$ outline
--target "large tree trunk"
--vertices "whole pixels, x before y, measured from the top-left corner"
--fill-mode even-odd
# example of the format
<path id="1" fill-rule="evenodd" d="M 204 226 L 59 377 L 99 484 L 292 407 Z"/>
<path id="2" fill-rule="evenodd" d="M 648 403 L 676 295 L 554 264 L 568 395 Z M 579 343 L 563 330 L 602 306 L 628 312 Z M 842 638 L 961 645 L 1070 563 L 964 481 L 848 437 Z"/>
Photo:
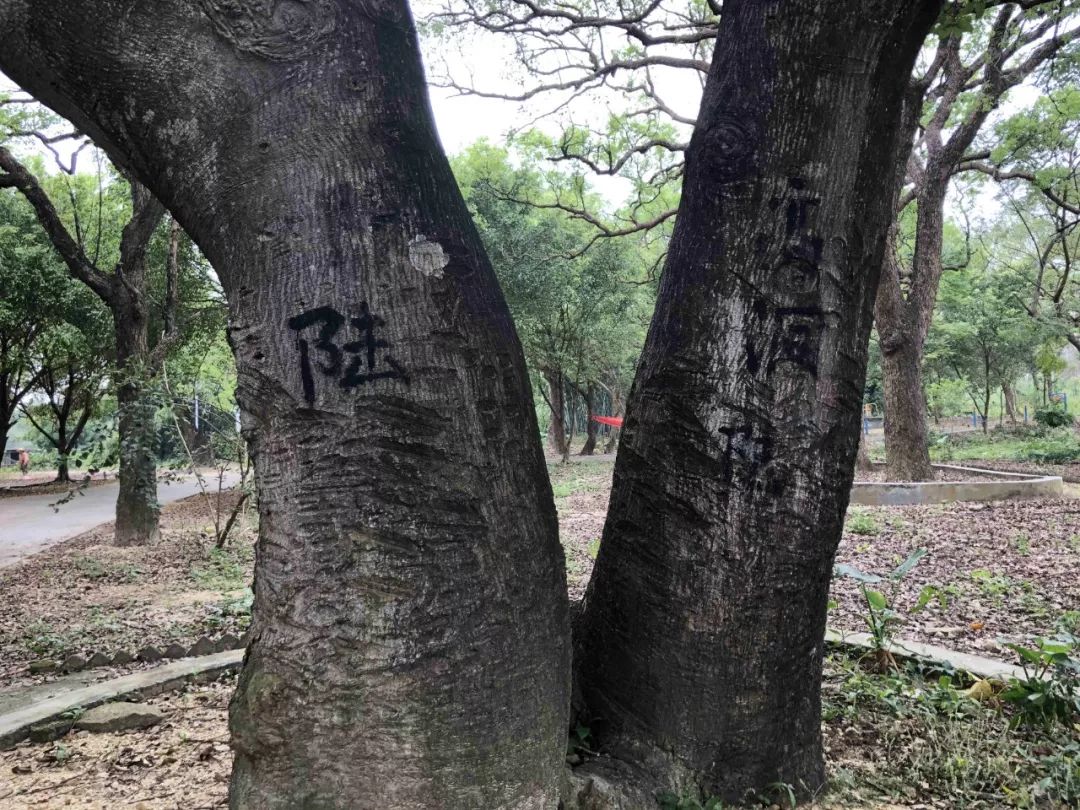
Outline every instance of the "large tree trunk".
<path id="1" fill-rule="evenodd" d="M 119 488 L 115 517 L 115 543 L 120 546 L 153 544 L 158 541 L 160 508 L 157 498 L 157 474 L 155 408 L 147 390 L 151 374 L 148 364 L 149 351 L 146 313 L 140 303 L 127 295 L 118 294 L 111 303 L 114 318 L 119 380 L 117 391 L 119 447 Z"/>
<path id="2" fill-rule="evenodd" d="M 940 3 L 796 0 L 767 3 L 732 0 L 724 5 L 716 52 L 687 158 L 683 194 L 654 316 L 630 398 L 605 531 L 578 628 L 579 680 L 599 746 L 612 756 L 589 767 L 609 772 L 628 760 L 640 807 L 656 788 L 688 789 L 734 801 L 781 781 L 808 795 L 823 784 L 820 689 L 827 593 L 853 474 L 874 295 L 892 210 L 897 154 L 907 147 L 895 135 L 905 81 Z"/>
<path id="3" fill-rule="evenodd" d="M 260 521 L 251 643 L 230 713 L 235 760 L 229 800 L 233 808 L 429 808 L 548 810 L 556 806 L 564 758 L 569 682 L 568 609 L 562 551 L 521 349 L 497 284 L 433 130 L 414 28 L 404 1 L 276 3 L 39 0 L 33 4 L 0 0 L 0 67 L 101 141 L 168 205 L 220 274 L 230 305 L 229 333 L 238 368 L 237 396 L 257 475 Z"/>
<path id="4" fill-rule="evenodd" d="M 897 343 L 890 343 L 887 349 L 883 339 L 881 356 L 884 400 L 884 431 L 888 479 L 898 481 L 933 481 L 934 474 L 929 455 L 929 430 L 926 404 L 923 392 L 921 367 L 922 353 L 910 337 L 905 336 Z"/>

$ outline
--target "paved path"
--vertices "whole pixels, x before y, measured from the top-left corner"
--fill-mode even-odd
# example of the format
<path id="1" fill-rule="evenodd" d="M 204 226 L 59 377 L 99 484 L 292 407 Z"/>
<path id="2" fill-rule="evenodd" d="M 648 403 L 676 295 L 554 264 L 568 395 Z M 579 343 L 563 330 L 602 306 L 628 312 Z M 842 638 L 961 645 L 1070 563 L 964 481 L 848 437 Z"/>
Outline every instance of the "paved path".
<path id="1" fill-rule="evenodd" d="M 116 481 L 89 487 L 70 501 L 54 509 L 51 505 L 62 497 L 62 493 L 6 497 L 0 500 L 0 567 L 5 567 L 61 541 L 82 533 L 99 525 L 114 520 L 116 501 L 119 485 Z M 158 500 L 163 504 L 178 500 L 200 492 L 195 476 L 190 475 L 170 483 L 158 482 Z M 226 474 L 225 487 L 234 486 L 238 477 L 234 474 Z M 207 478 L 207 489 L 212 492 L 217 490 L 216 474 L 213 479 Z"/>

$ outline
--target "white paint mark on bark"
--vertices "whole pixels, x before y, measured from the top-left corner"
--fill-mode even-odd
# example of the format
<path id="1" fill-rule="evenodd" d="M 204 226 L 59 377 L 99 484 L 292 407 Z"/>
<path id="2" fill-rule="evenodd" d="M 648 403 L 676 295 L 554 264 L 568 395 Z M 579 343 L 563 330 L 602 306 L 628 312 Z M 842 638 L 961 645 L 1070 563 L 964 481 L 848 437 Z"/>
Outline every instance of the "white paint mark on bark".
<path id="1" fill-rule="evenodd" d="M 440 278 L 444 275 L 443 270 L 449 262 L 449 258 L 439 243 L 427 240 L 425 236 L 421 234 L 409 241 L 409 255 L 410 263 L 425 276 Z"/>

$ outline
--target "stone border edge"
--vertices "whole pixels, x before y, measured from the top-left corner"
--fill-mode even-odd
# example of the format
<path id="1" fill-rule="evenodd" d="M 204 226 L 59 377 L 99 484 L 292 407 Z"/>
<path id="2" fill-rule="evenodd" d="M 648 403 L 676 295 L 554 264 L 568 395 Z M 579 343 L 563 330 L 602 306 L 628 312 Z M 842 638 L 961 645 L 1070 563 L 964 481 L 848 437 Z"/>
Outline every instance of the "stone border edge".
<path id="1" fill-rule="evenodd" d="M 0 716 L 0 750 L 7 749 L 29 736 L 31 727 L 59 719 L 65 714 L 77 708 L 88 709 L 109 702 L 131 698 L 138 700 L 166 692 L 178 690 L 188 683 L 210 681 L 241 666 L 245 650 L 236 649 L 193 658 L 182 659 L 162 666 L 129 674 L 121 677 L 62 692 L 54 696 Z"/>
<path id="2" fill-rule="evenodd" d="M 1063 479 L 1059 476 L 1041 476 L 943 464 L 933 464 L 936 469 L 976 473 L 979 477 L 998 480 L 945 481 L 927 482 L 854 482 L 851 489 L 850 504 L 877 506 L 920 505 L 967 501 L 986 501 L 1043 498 L 1059 498 L 1063 496 Z"/>

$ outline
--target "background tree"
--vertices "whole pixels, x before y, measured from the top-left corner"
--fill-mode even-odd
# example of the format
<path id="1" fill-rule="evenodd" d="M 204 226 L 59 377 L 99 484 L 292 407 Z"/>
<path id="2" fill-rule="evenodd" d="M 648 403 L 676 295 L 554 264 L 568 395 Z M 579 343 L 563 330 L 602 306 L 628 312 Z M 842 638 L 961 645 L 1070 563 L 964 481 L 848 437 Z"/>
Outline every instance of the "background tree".
<path id="1" fill-rule="evenodd" d="M 21 411 L 37 432 L 57 453 L 57 481 L 70 482 L 69 467 L 87 424 L 96 411 L 100 401 L 108 368 L 106 347 L 72 325 L 64 324 L 52 328 L 38 348 L 35 359 L 37 383 L 34 391 L 40 395 L 39 401 L 21 405 Z"/>
<path id="2" fill-rule="evenodd" d="M 69 282 L 63 269 L 34 219 L 32 210 L 18 194 L 11 190 L 0 190 L 0 287 L 3 291 L 0 301 L 0 451 L 6 448 L 8 432 L 17 420 L 18 409 L 24 398 L 37 384 L 41 366 L 33 364 L 32 360 L 38 352 L 38 344 L 60 317 L 58 302 L 63 300 Z"/>
<path id="3" fill-rule="evenodd" d="M 1010 280 L 988 270 L 985 255 L 964 270 L 943 274 L 937 311 L 927 343 L 928 360 L 949 370 L 965 384 L 970 401 L 980 418 L 983 431 L 989 430 L 991 402 L 999 390 L 1004 394 L 1012 390 L 1014 382 L 1030 364 L 1040 338 L 1038 331 L 1031 329 L 1030 321 L 1013 297 Z M 1014 420 L 1015 405 L 1010 403 Z"/>
<path id="4" fill-rule="evenodd" d="M 565 197 L 591 197 L 584 176 L 541 168 L 535 150 L 517 153 L 521 167 L 512 166 L 508 151 L 480 142 L 453 161 L 454 170 L 489 253 L 523 343 L 526 358 L 549 415 L 549 437 L 554 451 L 566 458 L 570 451 L 576 399 L 583 405 L 587 437 L 582 453 L 591 453 L 596 443 L 596 423 L 590 419 L 601 390 L 616 408 L 624 399 L 635 361 L 642 344 L 655 290 L 648 277 L 650 247 L 621 240 L 607 240 L 595 245 L 595 230 L 559 207 Z"/>
<path id="5" fill-rule="evenodd" d="M 78 214 L 78 200 L 72 197 L 72 229 L 68 226 L 48 189 L 8 147 L 0 144 L 0 187 L 16 188 L 33 207 L 35 215 L 72 277 L 86 285 L 110 309 L 114 330 L 119 432 L 120 491 L 117 499 L 115 538 L 118 546 L 156 542 L 158 534 L 157 469 L 156 465 L 154 407 L 147 390 L 176 334 L 177 276 L 176 248 L 170 250 L 166 275 L 169 280 L 165 303 L 165 331 L 155 347 L 151 349 L 147 248 L 164 214 L 164 207 L 137 181 L 126 184 L 131 206 L 115 249 L 115 261 L 111 272 L 102 269 L 109 254 L 104 235 L 103 197 L 100 193 L 94 246 L 88 249 Z M 25 122 L 18 118 L 2 121 L 8 126 L 8 138 L 37 132 L 17 128 Z M 179 230 L 173 230 L 173 242 L 179 243 Z M 49 136 L 38 133 L 39 140 L 48 140 Z"/>
<path id="6" fill-rule="evenodd" d="M 952 178 L 962 171 L 982 170 L 984 159 L 1006 157 L 978 140 L 991 116 L 1010 92 L 1073 45 L 1080 30 L 1075 3 L 1022 5 L 953 4 L 938 27 L 939 41 L 909 88 L 907 132 L 915 147 L 906 165 L 907 185 L 898 203 L 898 210 L 914 204 L 914 245 L 909 263 L 903 261 L 891 250 L 879 290 L 874 316 L 881 343 L 885 397 L 885 441 L 890 477 L 903 480 L 928 480 L 934 478 L 929 458 L 927 416 L 921 377 L 922 357 L 945 264 L 943 253 L 946 201 Z M 1001 171 L 1001 163 L 995 163 L 993 171 Z"/>

